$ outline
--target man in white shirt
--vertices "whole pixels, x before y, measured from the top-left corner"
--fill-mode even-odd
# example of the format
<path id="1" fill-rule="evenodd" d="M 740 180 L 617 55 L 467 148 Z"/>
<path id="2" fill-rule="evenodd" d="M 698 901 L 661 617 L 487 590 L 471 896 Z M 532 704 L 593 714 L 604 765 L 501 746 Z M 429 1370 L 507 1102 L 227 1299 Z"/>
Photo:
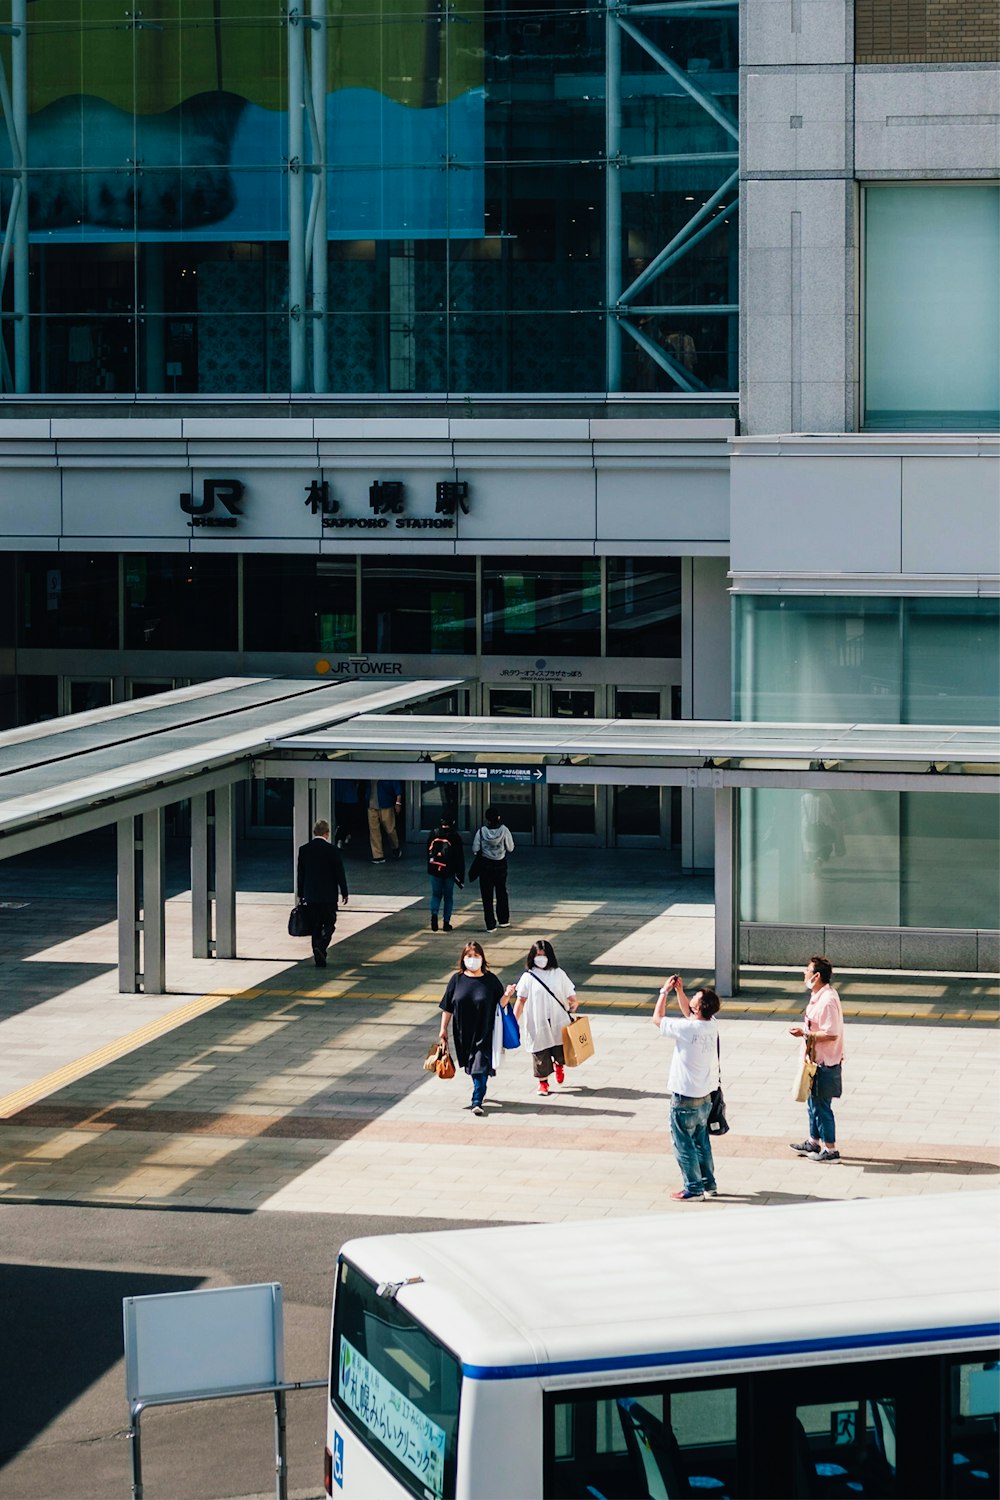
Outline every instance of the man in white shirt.
<path id="1" fill-rule="evenodd" d="M 688 999 L 679 975 L 672 975 L 661 988 L 652 1018 L 660 1034 L 674 1038 L 675 1048 L 668 1079 L 668 1087 L 671 1093 L 671 1134 L 674 1153 L 683 1177 L 683 1187 L 670 1195 L 674 1200 L 685 1201 L 716 1196 L 717 1190 L 711 1146 L 707 1127 L 713 1090 L 719 1087 L 718 1032 L 714 1017 L 722 1004 L 713 989 L 701 989 Z M 682 1015 L 679 1019 L 665 1019 L 667 1000 L 671 992 L 676 994 Z"/>

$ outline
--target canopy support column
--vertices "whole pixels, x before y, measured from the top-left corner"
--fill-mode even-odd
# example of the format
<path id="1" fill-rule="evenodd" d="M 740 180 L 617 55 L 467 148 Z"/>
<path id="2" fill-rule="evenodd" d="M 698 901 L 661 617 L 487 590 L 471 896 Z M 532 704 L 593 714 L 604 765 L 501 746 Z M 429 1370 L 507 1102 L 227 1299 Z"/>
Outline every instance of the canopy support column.
<path id="1" fill-rule="evenodd" d="M 295 890 L 297 877 L 297 851 L 301 846 L 309 841 L 311 834 L 311 803 L 315 784 L 312 779 L 294 779 L 292 872 L 292 889 Z"/>
<path id="2" fill-rule="evenodd" d="M 204 793 L 191 797 L 191 890 L 192 912 L 192 956 L 196 958 L 209 958 L 212 952 L 212 925 L 210 869 L 210 834 L 209 793 Z"/>
<path id="3" fill-rule="evenodd" d="M 739 950 L 738 946 L 739 792 L 736 787 L 716 786 L 714 794 L 715 892 L 715 987 L 720 997 L 730 998 L 739 992 Z"/>
<path id="4" fill-rule="evenodd" d="M 165 961 L 165 915 L 164 896 L 165 874 L 164 843 L 164 809 L 160 807 L 144 813 L 142 817 L 142 977 L 143 989 L 146 994 L 163 994 L 166 990 Z"/>
<path id="5" fill-rule="evenodd" d="M 235 809 L 235 786 L 231 783 L 214 790 L 215 897 L 216 937 L 214 948 L 216 958 L 236 958 Z"/>
<path id="6" fill-rule="evenodd" d="M 125 994 L 138 994 L 140 987 L 140 938 L 139 883 L 137 865 L 138 852 L 141 846 L 136 839 L 135 818 L 131 816 L 117 821 L 117 908 L 119 992 Z"/>

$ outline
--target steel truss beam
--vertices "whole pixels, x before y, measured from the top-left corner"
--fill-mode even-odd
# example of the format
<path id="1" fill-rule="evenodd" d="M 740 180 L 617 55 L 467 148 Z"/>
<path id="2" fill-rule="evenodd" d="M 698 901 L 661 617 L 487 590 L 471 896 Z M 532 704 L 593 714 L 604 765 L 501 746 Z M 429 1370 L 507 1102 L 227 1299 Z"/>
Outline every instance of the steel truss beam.
<path id="1" fill-rule="evenodd" d="M 289 270 L 288 311 L 291 392 L 327 392 L 327 313 L 328 291 L 327 239 L 327 107 L 327 33 L 326 0 L 310 0 L 308 17 L 303 8 L 290 8 L 287 15 L 287 74 L 289 109 L 289 155 L 286 163 L 289 234 L 288 256 Z M 307 204 L 305 188 L 307 177 L 311 186 Z M 307 131 L 309 140 L 308 162 L 305 148 Z M 306 335 L 311 324 L 311 341 Z"/>
<path id="2" fill-rule="evenodd" d="M 605 89 L 606 93 L 606 383 L 608 392 L 622 389 L 621 353 L 623 332 L 683 390 L 690 392 L 707 391 L 706 384 L 632 320 L 636 315 L 727 315 L 739 310 L 734 304 L 679 305 L 659 303 L 638 307 L 633 301 L 639 292 L 716 229 L 718 220 L 738 208 L 738 166 L 716 192 L 628 286 L 622 284 L 622 204 L 621 169 L 628 166 L 738 161 L 738 149 L 731 152 L 626 156 L 622 155 L 621 36 L 628 36 L 738 144 L 738 124 L 715 98 L 640 30 L 643 21 L 673 16 L 727 17 L 738 12 L 737 0 L 661 0 L 652 3 L 628 3 L 609 0 L 606 15 Z"/>

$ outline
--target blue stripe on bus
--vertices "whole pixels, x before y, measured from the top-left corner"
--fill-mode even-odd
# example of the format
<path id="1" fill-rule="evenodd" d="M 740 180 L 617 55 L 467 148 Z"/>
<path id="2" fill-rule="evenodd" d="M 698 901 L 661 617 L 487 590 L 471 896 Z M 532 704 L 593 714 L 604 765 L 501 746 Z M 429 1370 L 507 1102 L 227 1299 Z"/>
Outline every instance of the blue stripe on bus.
<path id="1" fill-rule="evenodd" d="M 1000 1339 L 1000 1324 L 978 1324 L 972 1325 L 821 1338 L 799 1341 L 785 1341 L 753 1345 L 616 1356 L 593 1359 L 567 1360 L 508 1366 L 462 1365 L 465 1378 L 480 1380 L 506 1380 L 545 1376 L 607 1372 L 625 1369 L 655 1368 L 698 1363 L 861 1348 L 874 1348 L 953 1339 L 979 1339 L 995 1341 Z"/>

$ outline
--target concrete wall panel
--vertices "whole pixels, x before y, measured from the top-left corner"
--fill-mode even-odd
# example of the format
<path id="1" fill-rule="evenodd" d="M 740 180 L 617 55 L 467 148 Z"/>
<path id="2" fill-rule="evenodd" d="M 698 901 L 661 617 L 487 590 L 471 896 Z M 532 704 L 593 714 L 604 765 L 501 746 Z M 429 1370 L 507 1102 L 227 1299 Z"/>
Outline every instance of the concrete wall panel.
<path id="1" fill-rule="evenodd" d="M 994 458 L 985 456 L 976 457 L 904 458 L 902 462 L 902 567 L 908 573 L 967 573 L 1000 572 L 1000 466 Z"/>
<path id="2" fill-rule="evenodd" d="M 793 572 L 898 572 L 901 565 L 900 530 L 900 459 L 896 457 L 858 457 L 843 461 L 787 456 L 736 460 L 732 466 L 732 566 L 734 571 Z"/>

